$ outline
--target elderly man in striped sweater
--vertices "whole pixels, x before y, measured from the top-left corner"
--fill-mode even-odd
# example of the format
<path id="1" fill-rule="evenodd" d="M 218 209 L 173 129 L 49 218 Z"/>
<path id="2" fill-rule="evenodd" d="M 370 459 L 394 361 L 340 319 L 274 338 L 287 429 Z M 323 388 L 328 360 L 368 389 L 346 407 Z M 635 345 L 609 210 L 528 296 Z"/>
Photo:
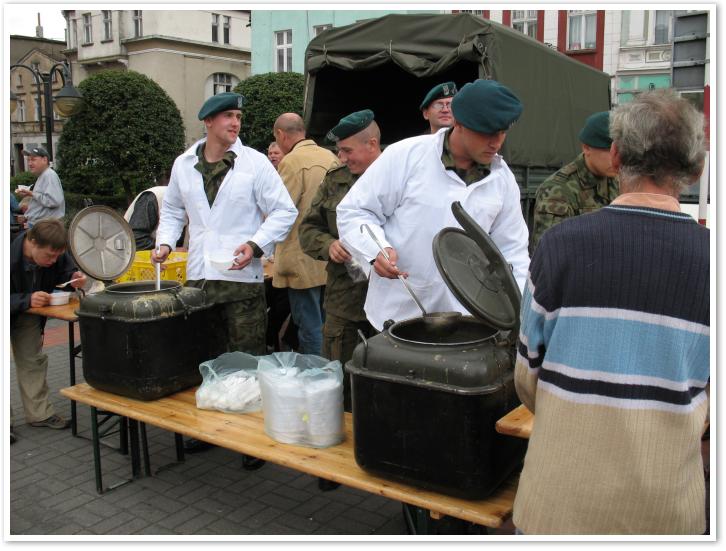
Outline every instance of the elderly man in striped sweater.
<path id="1" fill-rule="evenodd" d="M 621 195 L 601 211 L 568 220 L 546 231 L 532 259 L 522 304 L 521 330 L 515 378 L 519 398 L 535 413 L 535 422 L 514 506 L 514 523 L 523 534 L 701 534 L 705 531 L 704 486 L 700 439 L 708 412 L 709 352 L 709 231 L 679 210 L 679 190 L 697 179 L 704 167 L 704 116 L 670 90 L 641 94 L 630 103 L 619 106 L 611 113 L 612 163 L 619 171 Z"/>

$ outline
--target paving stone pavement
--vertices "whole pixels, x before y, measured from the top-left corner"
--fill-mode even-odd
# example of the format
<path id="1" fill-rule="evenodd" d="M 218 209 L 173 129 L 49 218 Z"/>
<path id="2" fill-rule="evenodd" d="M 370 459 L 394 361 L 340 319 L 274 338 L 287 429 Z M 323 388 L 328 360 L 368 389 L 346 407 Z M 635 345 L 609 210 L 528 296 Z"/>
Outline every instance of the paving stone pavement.
<path id="1" fill-rule="evenodd" d="M 317 478 L 269 463 L 257 471 L 243 470 L 241 455 L 221 448 L 186 456 L 186 461 L 101 495 L 96 492 L 90 439 L 72 437 L 70 431 L 31 427 L 25 423 L 17 389 L 14 364 L 11 357 L 11 405 L 15 413 L 18 441 L 10 447 L 10 535 L 123 535 L 128 534 L 151 535 L 402 535 L 407 533 L 399 502 L 343 486 L 331 492 L 321 492 L 317 486 Z M 45 349 L 49 357 L 48 383 L 56 412 L 70 419 L 70 402 L 57 392 L 69 383 L 68 348 L 63 338 Z M 130 459 L 112 448 L 118 445 L 118 433 L 106 438 L 101 450 L 104 484 L 108 486 L 132 477 Z M 152 471 L 175 460 L 173 434 L 147 425 Z M 87 406 L 78 405 L 79 434 L 90 438 L 90 411 Z M 46 331 L 54 338 L 67 332 L 66 323 L 50 319 Z M 509 524 L 493 534 L 513 534 L 513 527 Z M 83 381 L 80 357 L 76 362 L 78 383 Z"/>

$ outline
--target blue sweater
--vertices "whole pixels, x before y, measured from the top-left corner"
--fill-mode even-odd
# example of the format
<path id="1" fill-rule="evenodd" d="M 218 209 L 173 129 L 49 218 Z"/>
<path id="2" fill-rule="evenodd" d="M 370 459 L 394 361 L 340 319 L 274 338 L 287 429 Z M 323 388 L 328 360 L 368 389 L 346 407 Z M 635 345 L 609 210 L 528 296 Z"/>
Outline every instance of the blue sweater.
<path id="1" fill-rule="evenodd" d="M 525 404 L 537 414 L 515 506 L 515 524 L 526 533 L 700 533 L 703 529 L 703 479 L 700 464 L 700 434 L 708 408 L 709 354 L 709 231 L 684 214 L 642 207 L 610 205 L 600 211 L 563 222 L 546 232 L 533 257 L 522 305 L 522 317 L 516 376 L 517 390 Z"/>

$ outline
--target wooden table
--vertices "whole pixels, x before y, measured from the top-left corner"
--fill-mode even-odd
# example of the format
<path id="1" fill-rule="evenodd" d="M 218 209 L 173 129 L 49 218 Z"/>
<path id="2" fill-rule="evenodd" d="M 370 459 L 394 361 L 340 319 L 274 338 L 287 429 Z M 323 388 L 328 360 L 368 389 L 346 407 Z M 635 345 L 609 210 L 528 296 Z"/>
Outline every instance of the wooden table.
<path id="1" fill-rule="evenodd" d="M 72 295 L 68 304 L 55 306 L 50 306 L 31 308 L 26 311 L 28 313 L 43 316 L 47 318 L 56 319 L 68 322 L 68 337 L 70 380 L 70 386 L 76 385 L 75 359 L 81 350 L 81 344 L 75 345 L 74 324 L 79 320 L 75 312 L 79 306 L 79 302 L 78 298 Z M 73 436 L 77 436 L 77 421 L 76 402 L 71 400 L 71 427 Z"/>
<path id="2" fill-rule="evenodd" d="M 140 401 L 97 390 L 86 384 L 80 384 L 73 387 L 62 389 L 61 394 L 71 399 L 91 406 L 92 410 L 101 409 L 144 423 L 268 461 L 312 475 L 428 510 L 432 518 L 440 518 L 447 515 L 492 528 L 499 528 L 511 514 L 518 478 L 516 474 L 506 481 L 488 499 L 472 501 L 456 498 L 378 477 L 361 469 L 355 462 L 353 445 L 352 418 L 349 413 L 345 413 L 345 439 L 343 443 L 329 448 L 317 449 L 279 443 L 264 434 L 263 413 L 230 414 L 196 408 L 195 389 L 189 389 L 155 401 Z M 94 442 L 94 460 L 100 463 L 97 442 Z M 102 486 L 97 478 L 97 487 Z M 96 471 L 100 474 L 99 463 Z"/>
<path id="3" fill-rule="evenodd" d="M 534 420 L 534 415 L 526 406 L 522 404 L 507 414 L 496 422 L 495 427 L 496 431 L 502 434 L 529 439 L 532 431 Z"/>

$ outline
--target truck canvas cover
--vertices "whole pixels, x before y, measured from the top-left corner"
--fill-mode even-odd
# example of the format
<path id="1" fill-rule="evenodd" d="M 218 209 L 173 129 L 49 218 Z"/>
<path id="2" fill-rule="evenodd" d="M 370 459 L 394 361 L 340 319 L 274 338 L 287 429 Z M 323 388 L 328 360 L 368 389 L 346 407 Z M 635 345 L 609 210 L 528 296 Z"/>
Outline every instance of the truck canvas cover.
<path id="1" fill-rule="evenodd" d="M 382 132 L 382 143 L 387 144 L 429 131 L 418 107 L 426 93 L 437 83 L 452 81 L 459 87 L 478 78 L 494 79 L 508 86 L 522 101 L 525 108 L 520 119 L 509 131 L 502 153 L 509 166 L 558 168 L 573 159 L 580 150 L 578 134 L 585 120 L 591 113 L 610 109 L 610 77 L 605 73 L 578 62 L 515 30 L 470 14 L 393 14 L 324 31 L 309 43 L 305 56 L 306 79 L 304 117 L 309 136 L 320 142 L 341 117 L 353 111 L 369 108 L 374 111 Z"/>

